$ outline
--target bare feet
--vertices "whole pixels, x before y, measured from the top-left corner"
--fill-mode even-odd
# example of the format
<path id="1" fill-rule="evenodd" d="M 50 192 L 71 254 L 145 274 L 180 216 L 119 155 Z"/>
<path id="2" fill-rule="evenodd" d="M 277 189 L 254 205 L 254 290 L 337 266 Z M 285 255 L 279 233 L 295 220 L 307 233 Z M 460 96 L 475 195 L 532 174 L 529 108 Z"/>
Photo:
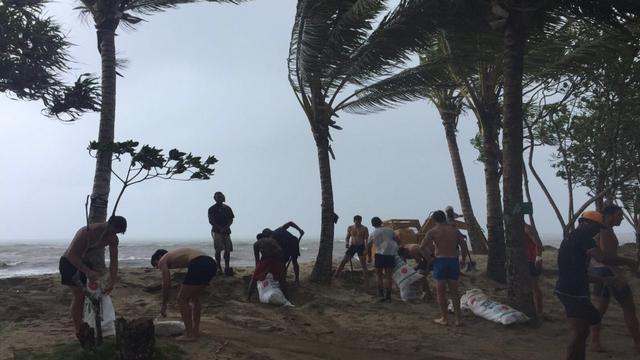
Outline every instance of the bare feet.
<path id="1" fill-rule="evenodd" d="M 447 326 L 448 324 L 448 323 L 447 319 L 443 318 L 437 318 L 439 319 L 434 319 L 433 322 L 440 325 Z"/>

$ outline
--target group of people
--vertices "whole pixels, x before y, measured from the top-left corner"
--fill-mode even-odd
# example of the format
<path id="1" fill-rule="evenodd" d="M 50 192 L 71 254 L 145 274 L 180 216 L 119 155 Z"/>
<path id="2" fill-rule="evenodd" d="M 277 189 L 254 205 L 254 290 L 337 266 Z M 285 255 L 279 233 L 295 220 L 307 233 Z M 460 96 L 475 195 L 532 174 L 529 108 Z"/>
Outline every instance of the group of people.
<path id="1" fill-rule="evenodd" d="M 346 263 L 350 261 L 357 254 L 363 270 L 365 283 L 368 276 L 367 261 L 370 258 L 375 245 L 375 253 L 373 259 L 377 282 L 377 290 L 379 301 L 391 301 L 392 272 L 397 263 L 397 256 L 405 259 L 413 259 L 416 263 L 416 270 L 422 273 L 424 277 L 424 289 L 429 292 L 429 286 L 426 277 L 430 270 L 433 278 L 436 282 L 437 300 L 441 310 L 441 316 L 433 321 L 438 324 L 448 325 L 448 302 L 446 297 L 447 287 L 450 292 L 454 308 L 455 322 L 457 326 L 462 325 L 458 284 L 460 269 L 464 265 L 469 253 L 464 236 L 455 226 L 443 211 L 438 210 L 432 213 L 431 217 L 435 222 L 435 226 L 429 230 L 420 244 L 408 244 L 402 245 L 394 230 L 383 226 L 382 220 L 378 217 L 372 217 L 371 222 L 374 229 L 369 236 L 367 226 L 362 225 L 362 217 L 357 214 L 354 218 L 354 224 L 348 227 L 345 241 L 347 250 L 335 273 L 336 277 L 340 276 Z"/>
<path id="2" fill-rule="evenodd" d="M 591 346 L 593 351 L 601 351 L 601 321 L 608 308 L 612 295 L 622 307 L 625 322 L 638 352 L 640 352 L 640 331 L 631 289 L 618 266 L 626 265 L 637 272 L 638 262 L 618 256 L 618 240 L 612 228 L 620 225 L 623 218 L 622 208 L 609 204 L 600 211 L 585 211 L 578 221 L 578 227 L 564 238 L 558 252 L 558 279 L 554 292 L 564 307 L 571 330 L 571 340 L 567 349 L 567 359 L 585 359 L 587 337 L 592 334 Z M 368 277 L 367 263 L 373 260 L 379 301 L 391 300 L 392 273 L 398 258 L 415 260 L 415 269 L 424 275 L 425 290 L 430 290 L 426 277 L 430 272 L 436 284 L 437 301 L 442 315 L 433 322 L 443 325 L 449 324 L 446 293 L 448 288 L 452 299 L 456 326 L 462 325 L 458 284 L 461 268 L 470 256 L 464 236 L 453 223 L 456 213 L 437 210 L 431 215 L 436 224 L 418 244 L 402 244 L 393 229 L 384 226 L 380 217 L 373 217 L 370 222 L 374 229 L 370 235 L 359 214 L 354 217 L 354 223 L 348 227 L 345 242 L 347 252 L 335 271 L 335 277 L 340 276 L 346 263 L 357 255 L 363 270 L 366 284 Z M 177 299 L 186 330 L 186 338 L 195 340 L 199 335 L 201 310 L 200 295 L 218 271 L 222 273 L 221 254 L 224 260 L 225 275 L 234 275 L 229 263 L 233 246 L 230 236 L 234 215 L 232 210 L 225 202 L 224 194 L 217 192 L 214 196 L 215 204 L 209 208 L 208 214 L 216 259 L 199 250 L 184 248 L 169 251 L 159 248 L 151 257 L 151 265 L 162 272 L 162 302 L 160 313 L 165 316 L 170 295 L 171 269 L 187 268 Z M 62 284 L 69 286 L 72 292 L 71 315 L 77 336 L 82 325 L 84 294 L 83 288 L 87 282 L 96 282 L 103 274 L 85 260 L 94 252 L 108 247 L 110 254 L 109 276 L 102 293 L 109 294 L 118 278 L 118 234 L 124 234 L 128 223 L 123 216 L 112 216 L 107 222 L 87 225 L 78 230 L 68 248 L 60 259 L 59 266 Z M 286 292 L 286 274 L 289 264 L 293 265 L 295 282 L 299 283 L 299 243 L 305 231 L 292 221 L 274 229 L 267 228 L 257 234 L 254 248 L 255 268 L 248 296 L 250 300 L 257 281 L 263 281 L 269 273 L 280 283 L 282 290 Z M 535 230 L 526 223 L 524 229 L 534 301 L 538 315 L 543 313 L 543 301 L 538 279 L 542 272 L 542 244 Z M 288 232 L 291 227 L 300 233 L 297 237 Z"/>

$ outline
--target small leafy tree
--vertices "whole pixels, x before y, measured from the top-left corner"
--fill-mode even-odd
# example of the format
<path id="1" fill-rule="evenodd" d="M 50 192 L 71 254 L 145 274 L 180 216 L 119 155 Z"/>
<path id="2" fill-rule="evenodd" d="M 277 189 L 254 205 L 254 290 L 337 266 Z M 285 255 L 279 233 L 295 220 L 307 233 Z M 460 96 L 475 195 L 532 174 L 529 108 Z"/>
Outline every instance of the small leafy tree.
<path id="1" fill-rule="evenodd" d="M 82 113 L 88 111 L 95 111 L 99 109 L 97 80 L 89 74 L 82 74 L 74 84 L 66 85 L 60 77 L 69 70 L 67 50 L 70 45 L 65 38 L 59 26 L 49 17 L 43 15 L 44 0 L 21 1 L 17 0 L 0 0 L 0 92 L 5 93 L 10 97 L 25 100 L 41 100 L 45 106 L 43 114 L 67 121 L 74 120 Z"/>
<path id="2" fill-rule="evenodd" d="M 112 211 L 112 216 L 116 214 L 117 207 L 127 187 L 152 179 L 177 180 L 183 181 L 200 180 L 208 180 L 214 173 L 213 165 L 218 161 L 214 156 L 209 156 L 204 160 L 199 156 L 195 156 L 190 153 L 182 152 L 175 148 L 171 150 L 167 154 L 163 154 L 163 150 L 149 145 L 144 145 L 140 147 L 138 142 L 132 140 L 117 142 L 105 145 L 94 141 L 90 142 L 88 149 L 91 156 L 95 157 L 98 151 L 113 153 L 113 160 L 124 161 L 125 156 L 130 159 L 125 174 L 119 174 L 112 169 L 113 175 L 123 184 Z M 96 345 L 102 344 L 100 297 L 84 291 L 94 309 L 96 329 Z M 89 224 L 89 216 L 87 210 L 87 224 Z M 100 235 L 101 239 L 105 234 L 106 230 Z"/>
<path id="3" fill-rule="evenodd" d="M 98 151 L 107 151 L 113 154 L 113 160 L 123 161 L 123 157 L 127 156 L 131 159 L 125 174 L 119 174 L 112 169 L 113 175 L 123 184 L 112 211 L 112 215 L 115 215 L 117 207 L 126 189 L 130 186 L 152 179 L 176 180 L 180 181 L 201 180 L 208 180 L 214 173 L 213 165 L 218 161 L 214 156 L 209 156 L 205 159 L 199 156 L 195 156 L 190 153 L 182 152 L 175 148 L 163 155 L 163 150 L 149 145 L 144 145 L 140 147 L 138 142 L 131 140 L 123 142 L 117 142 L 105 145 L 92 141 L 87 148 L 93 158 Z"/>

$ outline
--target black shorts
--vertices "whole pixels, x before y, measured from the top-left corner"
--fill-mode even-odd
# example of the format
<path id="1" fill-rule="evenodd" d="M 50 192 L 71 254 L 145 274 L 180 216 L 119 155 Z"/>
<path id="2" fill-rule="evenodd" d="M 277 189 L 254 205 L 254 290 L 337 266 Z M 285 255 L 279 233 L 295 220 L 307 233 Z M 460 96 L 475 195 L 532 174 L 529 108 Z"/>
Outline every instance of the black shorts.
<path id="1" fill-rule="evenodd" d="M 86 275 L 78 270 L 66 257 L 62 256 L 59 261 L 59 270 L 61 277 L 61 284 L 69 286 L 77 286 L 74 280 L 74 276 L 78 274 L 80 282 L 85 286 L 87 281 Z"/>
<path id="2" fill-rule="evenodd" d="M 293 242 L 289 243 L 282 248 L 285 261 L 286 262 L 293 259 L 297 259 L 300 255 L 299 243 L 296 241 L 297 242 Z"/>
<path id="3" fill-rule="evenodd" d="M 592 286 L 592 295 L 600 298 L 610 299 L 611 295 L 615 298 L 618 303 L 626 300 L 632 296 L 632 291 L 628 284 L 626 284 L 619 288 L 613 288 L 600 283 L 593 283 Z M 607 267 L 594 267 L 589 270 L 593 275 L 600 277 L 612 277 L 616 275 Z"/>
<path id="4" fill-rule="evenodd" d="M 285 262 L 286 262 L 294 258 L 298 258 L 300 255 L 299 239 L 288 232 L 284 230 L 284 232 L 280 234 L 278 238 L 276 238 L 282 250 Z"/>
<path id="5" fill-rule="evenodd" d="M 351 245 L 347 248 L 346 252 L 346 256 L 353 257 L 356 253 L 361 259 L 364 253 L 365 247 L 363 244 L 359 244 L 361 245 Z"/>
<path id="6" fill-rule="evenodd" d="M 542 270 L 541 266 L 540 268 L 537 267 L 535 262 L 530 262 L 532 261 L 528 262 L 529 266 L 529 272 L 531 276 L 535 278 L 539 277 L 542 273 Z"/>
<path id="7" fill-rule="evenodd" d="M 593 305 L 588 297 L 577 297 L 560 294 L 556 292 L 556 295 L 565 308 L 566 317 L 580 319 L 587 321 L 592 326 L 600 323 L 601 319 L 601 315 L 597 309 Z"/>
<path id="8" fill-rule="evenodd" d="M 374 267 L 378 269 L 387 268 L 391 268 L 395 267 L 395 257 L 392 255 L 387 255 L 375 254 L 374 261 Z"/>
<path id="9" fill-rule="evenodd" d="M 188 266 L 188 270 L 182 284 L 185 285 L 209 285 L 210 280 L 214 277 L 217 271 L 217 265 L 215 260 L 209 256 L 203 255 L 195 258 L 190 261 Z"/>

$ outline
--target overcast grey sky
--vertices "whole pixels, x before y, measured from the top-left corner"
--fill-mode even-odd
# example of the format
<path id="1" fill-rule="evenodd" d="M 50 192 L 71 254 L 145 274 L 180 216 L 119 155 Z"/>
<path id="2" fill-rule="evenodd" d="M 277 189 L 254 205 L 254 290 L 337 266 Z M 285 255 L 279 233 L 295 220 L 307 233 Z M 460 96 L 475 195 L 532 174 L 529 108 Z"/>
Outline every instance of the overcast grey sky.
<path id="1" fill-rule="evenodd" d="M 119 30 L 116 40 L 117 55 L 128 60 L 128 66 L 117 80 L 116 141 L 132 139 L 169 150 L 174 147 L 200 155 L 213 154 L 219 159 L 213 179 L 202 182 L 151 181 L 127 189 L 118 211 L 129 219 L 129 229 L 124 239 L 210 239 L 206 212 L 215 191 L 223 191 L 237 218 L 232 228 L 236 239 L 253 237 L 260 229 L 293 219 L 307 231 L 307 238 L 319 238 L 320 192 L 316 151 L 309 127 L 287 81 L 286 61 L 290 32 L 295 12 L 295 0 L 259 0 L 238 6 L 211 4 L 188 5 L 149 17 L 135 31 Z M 432 210 L 459 203 L 442 126 L 434 107 L 424 100 L 393 110 L 367 116 L 341 114 L 339 121 L 345 130 L 334 132 L 336 160 L 332 164 L 336 212 L 341 216 L 335 236 L 340 239 L 354 214 L 387 218 L 423 218 Z M 98 114 L 88 114 L 74 124 L 65 124 L 41 116 L 41 103 L 14 101 L 0 95 L 0 146 L 0 162 L 4 168 L 0 183 L 0 240 L 9 241 L 69 239 L 84 222 L 84 197 L 91 192 L 95 162 L 85 150 L 89 142 L 97 137 Z M 81 19 L 70 1 L 51 3 L 48 10 L 69 34 L 75 73 L 90 72 L 99 74 L 100 64 L 93 27 Z M 483 226 L 486 222 L 483 168 L 468 140 L 478 131 L 474 118 L 464 118 L 459 123 L 459 143 L 476 216 Z M 559 233 L 559 225 L 538 188 L 533 185 L 535 215 L 542 233 Z M 565 199 L 564 185 L 548 166 L 549 151 L 539 152 L 536 162 L 554 194 Z M 113 178 L 111 206 L 121 185 Z"/>

